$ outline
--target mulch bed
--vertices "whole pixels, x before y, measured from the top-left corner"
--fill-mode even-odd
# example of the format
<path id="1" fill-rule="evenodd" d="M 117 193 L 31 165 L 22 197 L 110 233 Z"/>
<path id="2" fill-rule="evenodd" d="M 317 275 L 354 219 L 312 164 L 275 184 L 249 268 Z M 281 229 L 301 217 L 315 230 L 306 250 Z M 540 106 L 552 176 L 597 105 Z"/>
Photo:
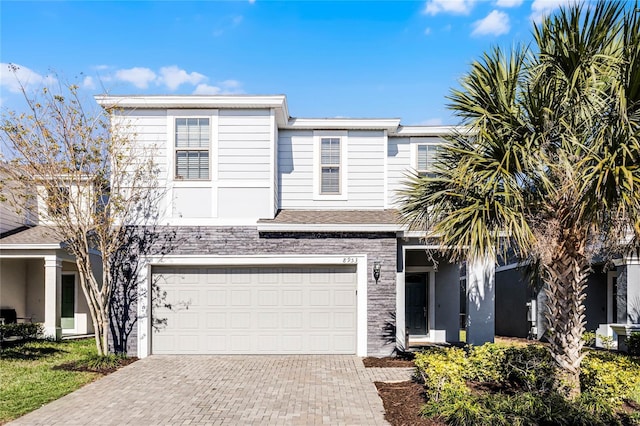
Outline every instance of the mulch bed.
<path id="1" fill-rule="evenodd" d="M 446 424 L 438 419 L 423 418 L 418 414 L 425 403 L 425 399 L 423 387 L 420 384 L 410 381 L 394 383 L 375 382 L 379 394 L 383 402 L 385 410 L 385 419 L 394 426 L 407 426 L 411 425 L 424 426 L 441 426 Z"/>
<path id="2" fill-rule="evenodd" d="M 129 357 L 127 358 L 122 358 L 118 360 L 118 366 L 114 367 L 91 368 L 81 361 L 62 364 L 59 366 L 53 368 L 58 369 L 69 371 L 88 372 L 98 373 L 104 375 L 112 373 L 123 367 L 133 363 L 139 359 L 136 357 Z"/>
<path id="3" fill-rule="evenodd" d="M 386 357 L 380 358 L 372 357 L 368 357 L 363 359 L 364 366 L 369 368 L 373 367 L 390 368 L 397 368 L 410 367 L 410 368 L 415 366 L 413 360 L 411 359 L 396 357 Z"/>

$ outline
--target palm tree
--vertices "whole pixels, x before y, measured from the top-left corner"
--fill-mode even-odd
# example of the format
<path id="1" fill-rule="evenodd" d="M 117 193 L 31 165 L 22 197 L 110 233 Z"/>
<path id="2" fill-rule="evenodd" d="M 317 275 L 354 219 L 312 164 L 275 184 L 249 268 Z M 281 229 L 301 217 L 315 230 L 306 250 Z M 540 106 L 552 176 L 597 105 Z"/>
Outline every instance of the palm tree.
<path id="1" fill-rule="evenodd" d="M 458 89 L 451 92 L 449 106 L 460 119 L 466 130 L 453 135 L 443 150 L 433 176 L 411 176 L 401 194 L 401 212 L 404 219 L 413 229 L 426 230 L 428 235 L 437 236 L 455 259 L 493 257 L 508 249 L 522 258 L 534 258 L 538 264 L 548 302 L 545 313 L 551 352 L 559 370 L 559 384 L 569 397 L 579 395 L 579 375 L 583 344 L 585 288 L 592 258 L 598 252 L 614 250 L 627 235 L 640 236 L 640 31 L 638 16 L 623 3 L 600 1 L 594 5 L 575 4 L 534 26 L 532 46 L 514 48 L 509 54 L 496 47 L 474 63 Z"/>

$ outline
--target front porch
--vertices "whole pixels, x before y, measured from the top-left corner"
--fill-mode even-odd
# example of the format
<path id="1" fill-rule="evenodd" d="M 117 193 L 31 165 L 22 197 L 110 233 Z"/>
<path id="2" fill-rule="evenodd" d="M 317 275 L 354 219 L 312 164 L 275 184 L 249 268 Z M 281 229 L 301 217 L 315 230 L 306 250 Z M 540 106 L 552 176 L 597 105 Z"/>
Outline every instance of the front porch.
<path id="1" fill-rule="evenodd" d="M 444 255 L 438 253 L 439 247 L 431 247 L 420 244 L 416 241 L 408 240 L 398 248 L 398 267 L 396 284 L 397 340 L 399 348 L 404 350 L 436 344 L 447 343 L 459 343 L 464 332 L 467 343 L 480 344 L 494 339 L 494 274 L 493 264 L 482 262 L 473 265 L 468 269 L 466 264 L 451 263 Z"/>
<path id="2" fill-rule="evenodd" d="M 74 259 L 62 247 L 61 243 L 49 240 L 44 234 L 34 235 L 38 230 L 36 226 L 0 239 L 0 309 L 15 310 L 15 316 L 25 321 L 43 323 L 46 336 L 59 340 L 63 335 L 84 335 L 93 333 L 93 327 L 87 303 L 81 288 Z M 41 238 L 39 244 L 32 241 L 37 237 Z"/>

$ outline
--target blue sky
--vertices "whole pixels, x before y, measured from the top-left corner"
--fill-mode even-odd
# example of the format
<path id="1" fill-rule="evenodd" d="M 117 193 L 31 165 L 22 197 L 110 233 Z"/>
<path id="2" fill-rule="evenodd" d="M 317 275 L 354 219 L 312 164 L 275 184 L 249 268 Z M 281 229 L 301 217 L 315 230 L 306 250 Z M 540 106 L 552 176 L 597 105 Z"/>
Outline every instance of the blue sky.
<path id="1" fill-rule="evenodd" d="M 19 110 L 16 75 L 29 90 L 61 80 L 78 82 L 85 96 L 106 92 L 112 94 L 207 94 L 230 93 L 257 94 L 286 94 L 291 115 L 298 117 L 368 117 L 401 118 L 404 124 L 455 124 L 455 120 L 447 109 L 445 96 L 467 70 L 471 62 L 493 46 L 508 47 L 530 41 L 531 22 L 554 10 L 567 0 L 466 0 L 384 1 L 230 1 L 162 2 L 142 1 L 56 1 L 36 2 L 4 0 L 0 4 L 0 99 L 3 108 Z M 7 71 L 9 62 L 20 67 L 15 75 Z"/>

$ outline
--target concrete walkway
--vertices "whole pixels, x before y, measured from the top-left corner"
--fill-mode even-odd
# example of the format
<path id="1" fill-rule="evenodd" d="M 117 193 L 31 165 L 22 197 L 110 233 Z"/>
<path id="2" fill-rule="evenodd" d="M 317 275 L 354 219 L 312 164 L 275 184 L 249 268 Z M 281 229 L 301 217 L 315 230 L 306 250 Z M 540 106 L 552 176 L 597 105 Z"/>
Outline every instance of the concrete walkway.
<path id="1" fill-rule="evenodd" d="M 16 420 L 10 425 L 119 425 L 123 424 L 142 425 L 222 424 L 237 425 L 292 424 L 371 425 L 386 424 L 383 406 L 372 381 L 404 381 L 410 378 L 413 370 L 406 368 L 365 368 L 360 358 L 353 356 L 296 356 L 153 356 L 136 362 L 81 389 Z"/>

